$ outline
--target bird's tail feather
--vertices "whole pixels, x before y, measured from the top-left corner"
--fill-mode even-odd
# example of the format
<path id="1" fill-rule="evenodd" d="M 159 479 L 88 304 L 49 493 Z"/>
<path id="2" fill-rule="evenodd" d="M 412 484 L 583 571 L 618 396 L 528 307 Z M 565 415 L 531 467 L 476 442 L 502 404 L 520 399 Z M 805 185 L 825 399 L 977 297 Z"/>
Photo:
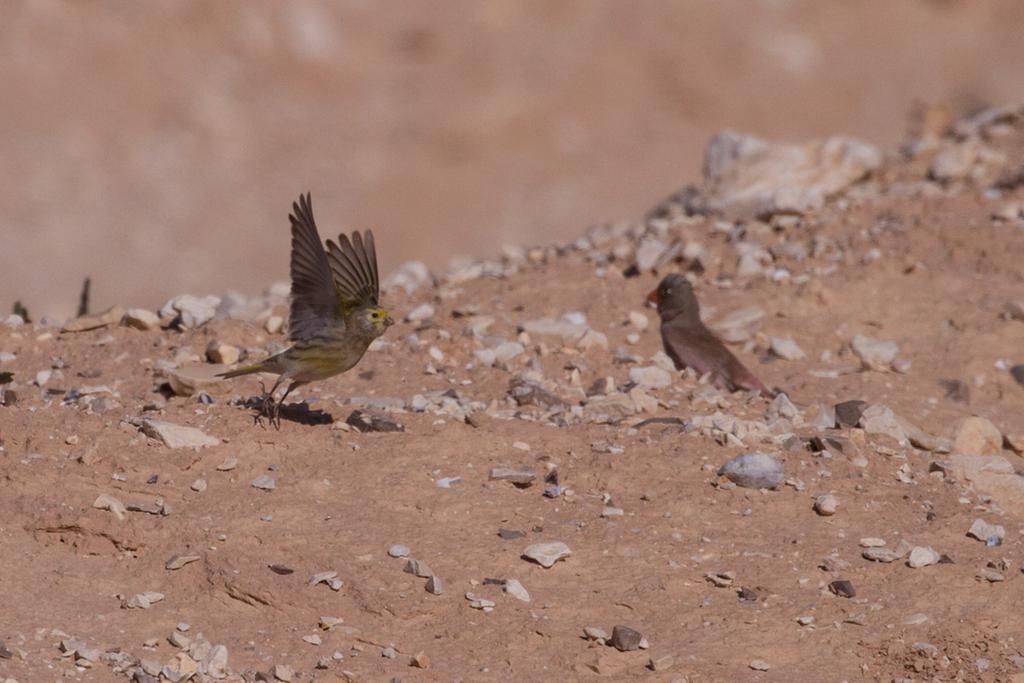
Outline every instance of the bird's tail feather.
<path id="1" fill-rule="evenodd" d="M 260 363 L 251 364 L 222 373 L 218 373 L 217 377 L 232 378 L 244 375 L 256 373 L 263 371 L 266 367 L 265 362 L 258 362 Z"/>

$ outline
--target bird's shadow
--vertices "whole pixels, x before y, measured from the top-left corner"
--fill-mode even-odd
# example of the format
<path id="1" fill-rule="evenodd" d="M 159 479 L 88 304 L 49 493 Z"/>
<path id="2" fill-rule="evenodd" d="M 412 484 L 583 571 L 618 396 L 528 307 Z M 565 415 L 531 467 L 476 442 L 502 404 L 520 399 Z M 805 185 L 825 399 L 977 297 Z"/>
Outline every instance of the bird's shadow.
<path id="1" fill-rule="evenodd" d="M 274 419 L 285 420 L 305 425 L 316 425 L 333 424 L 334 419 L 331 414 L 319 409 L 312 409 L 304 402 L 284 404 L 276 414 L 272 414 L 271 409 L 267 404 L 263 396 L 252 396 L 237 404 L 244 407 L 256 411 L 255 418 L 258 423 L 264 418 L 273 423 Z"/>

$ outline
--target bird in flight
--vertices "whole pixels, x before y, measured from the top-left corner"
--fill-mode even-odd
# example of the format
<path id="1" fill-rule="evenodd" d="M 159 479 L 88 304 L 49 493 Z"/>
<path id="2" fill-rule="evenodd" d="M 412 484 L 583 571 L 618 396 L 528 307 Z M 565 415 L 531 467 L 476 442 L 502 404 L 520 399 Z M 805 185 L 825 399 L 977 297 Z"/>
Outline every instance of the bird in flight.
<path id="1" fill-rule="evenodd" d="M 263 394 L 259 416 L 265 413 L 273 425 L 280 429 L 280 410 L 287 396 L 297 387 L 343 373 L 357 364 L 373 340 L 381 336 L 394 321 L 387 311 L 381 307 L 378 268 L 372 231 L 353 232 L 351 238 L 341 233 L 336 242 L 328 239 L 324 248 L 314 220 L 310 196 L 308 192 L 293 204 L 290 217 L 292 239 L 290 268 L 291 294 L 288 328 L 290 347 L 262 361 L 222 373 L 218 376 L 229 378 L 260 372 L 276 373 L 278 377 L 271 389 Z M 280 399 L 274 400 L 275 391 L 286 381 L 290 382 Z"/>

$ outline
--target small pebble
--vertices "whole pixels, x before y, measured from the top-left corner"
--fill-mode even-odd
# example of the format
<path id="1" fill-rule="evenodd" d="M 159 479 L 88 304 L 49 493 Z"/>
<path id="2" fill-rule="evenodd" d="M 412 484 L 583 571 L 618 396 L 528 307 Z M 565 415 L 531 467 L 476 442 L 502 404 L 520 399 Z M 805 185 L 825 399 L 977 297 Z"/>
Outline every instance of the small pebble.
<path id="1" fill-rule="evenodd" d="M 822 516 L 831 516 L 836 513 L 838 506 L 838 500 L 833 494 L 827 494 L 816 497 L 813 507 L 816 513 Z"/>
<path id="2" fill-rule="evenodd" d="M 393 544 L 388 550 L 388 555 L 394 558 L 403 558 L 408 556 L 410 552 L 409 548 L 407 546 L 400 544 Z"/>

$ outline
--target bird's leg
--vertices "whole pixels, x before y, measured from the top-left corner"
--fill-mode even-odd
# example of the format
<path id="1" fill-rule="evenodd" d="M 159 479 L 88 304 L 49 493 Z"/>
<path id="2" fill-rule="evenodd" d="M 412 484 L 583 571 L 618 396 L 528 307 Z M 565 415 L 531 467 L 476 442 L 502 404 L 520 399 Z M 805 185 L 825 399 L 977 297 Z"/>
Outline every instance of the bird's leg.
<path id="1" fill-rule="evenodd" d="M 290 392 L 297 387 L 301 383 L 293 381 L 289 384 L 281 398 L 276 404 L 274 408 L 274 418 L 276 418 L 276 428 L 280 430 L 280 412 L 285 400 Z"/>
<path id="2" fill-rule="evenodd" d="M 262 380 L 260 380 L 260 384 L 262 392 L 261 401 L 261 405 L 254 418 L 255 424 L 261 424 L 261 417 L 265 414 L 273 425 L 274 419 L 272 410 L 275 404 L 273 397 L 283 379 L 283 375 L 279 375 L 271 389 L 267 391 Z"/>

